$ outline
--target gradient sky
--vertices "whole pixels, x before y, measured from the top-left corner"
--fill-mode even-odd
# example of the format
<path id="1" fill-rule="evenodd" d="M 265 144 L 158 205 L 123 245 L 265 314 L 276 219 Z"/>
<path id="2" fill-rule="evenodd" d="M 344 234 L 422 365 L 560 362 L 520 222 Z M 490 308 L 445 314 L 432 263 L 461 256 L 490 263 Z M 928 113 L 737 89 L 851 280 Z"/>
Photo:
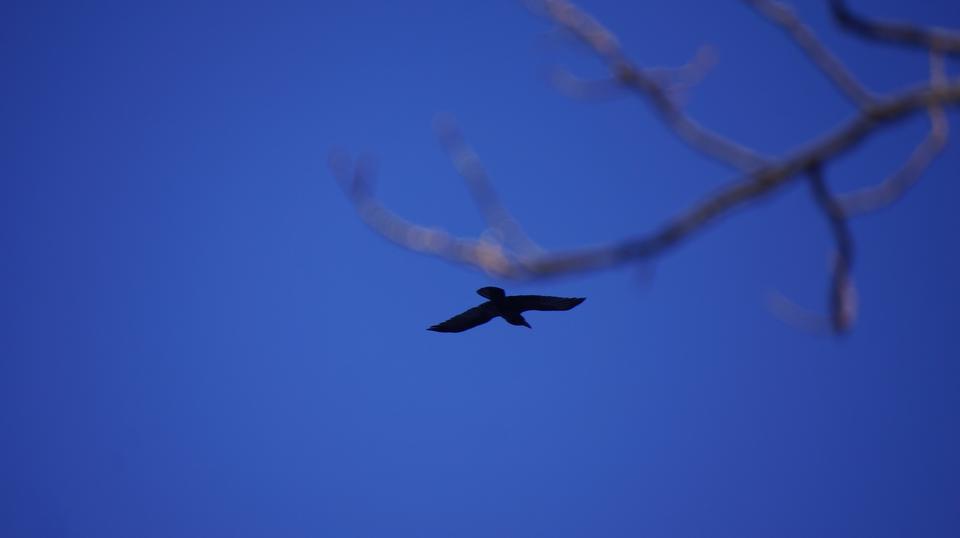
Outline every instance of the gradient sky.
<path id="1" fill-rule="evenodd" d="M 902 203 L 853 223 L 861 314 L 854 331 L 842 339 L 809 334 L 778 321 L 765 302 L 774 289 L 816 310 L 824 309 L 832 243 L 827 226 L 801 183 L 745 209 L 650 264 L 539 283 L 511 283 L 393 247 L 362 226 L 324 165 L 332 146 L 379 159 L 379 192 L 390 207 L 416 221 L 475 236 L 484 225 L 430 128 L 435 113 L 455 114 L 507 203 L 536 239 L 550 249 L 587 245 L 646 231 L 733 177 L 678 142 L 640 100 L 577 102 L 559 94 L 543 77 L 558 62 L 585 76 L 602 75 L 602 66 L 516 2 L 47 2 L 5 1 L 0 9 L 0 205 L 0 433 L 0 535 L 7 537 L 845 537 L 960 537 L 960 346 L 957 334 L 960 144 L 954 143 Z M 583 6 L 618 33 L 633 59 L 646 66 L 681 65 L 705 42 L 715 46 L 720 62 L 687 99 L 687 109 L 700 122 L 768 153 L 785 152 L 850 116 L 853 110 L 782 34 L 736 1 L 584 2 Z M 881 92 L 923 79 L 927 69 L 924 53 L 862 43 L 834 29 L 822 2 L 803 1 L 798 11 L 867 84 Z M 479 301 L 475 288 L 499 284 L 511 292 L 587 296 L 571 313 L 531 313 L 532 332 L 497 320 L 468 333 L 449 335 L 423 329 Z M 834 190 L 875 183 L 902 162 L 926 131 L 920 115 L 882 132 L 827 169 Z M 960 28 L 954 0 L 854 2 L 881 15 Z"/>

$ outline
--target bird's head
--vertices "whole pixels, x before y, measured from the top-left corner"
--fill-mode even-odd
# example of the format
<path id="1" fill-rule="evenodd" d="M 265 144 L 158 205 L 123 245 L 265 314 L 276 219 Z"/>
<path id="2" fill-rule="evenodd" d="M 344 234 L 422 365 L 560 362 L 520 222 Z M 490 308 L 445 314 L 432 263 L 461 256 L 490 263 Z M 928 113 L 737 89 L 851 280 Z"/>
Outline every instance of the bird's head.
<path id="1" fill-rule="evenodd" d="M 477 289 L 477 293 L 481 296 L 491 300 L 500 299 L 505 297 L 505 292 L 502 288 L 490 286 Z"/>

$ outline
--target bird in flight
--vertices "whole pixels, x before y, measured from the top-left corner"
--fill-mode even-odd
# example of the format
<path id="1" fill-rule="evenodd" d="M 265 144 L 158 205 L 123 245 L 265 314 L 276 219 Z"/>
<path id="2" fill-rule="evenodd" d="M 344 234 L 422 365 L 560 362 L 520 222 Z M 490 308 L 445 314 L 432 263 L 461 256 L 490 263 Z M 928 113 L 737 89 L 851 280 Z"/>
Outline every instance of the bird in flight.
<path id="1" fill-rule="evenodd" d="M 563 311 L 572 309 L 583 302 L 586 298 L 570 298 L 536 295 L 519 295 L 507 296 L 504 290 L 498 287 L 489 286 L 478 289 L 477 293 L 489 300 L 481 304 L 438 324 L 431 326 L 428 330 L 439 332 L 462 332 L 485 323 L 498 316 L 502 317 L 510 324 L 532 328 L 521 314 L 529 310 L 552 311 Z"/>

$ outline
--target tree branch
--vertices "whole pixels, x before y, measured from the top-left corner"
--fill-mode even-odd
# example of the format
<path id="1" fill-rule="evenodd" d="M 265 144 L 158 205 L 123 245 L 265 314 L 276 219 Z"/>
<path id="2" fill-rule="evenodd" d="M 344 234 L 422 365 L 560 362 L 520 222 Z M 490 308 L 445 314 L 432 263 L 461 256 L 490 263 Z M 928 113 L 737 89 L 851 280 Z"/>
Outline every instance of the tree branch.
<path id="1" fill-rule="evenodd" d="M 838 202 L 848 216 L 854 216 L 878 210 L 893 203 L 902 197 L 913 184 L 917 182 L 923 173 L 946 145 L 949 129 L 947 119 L 942 105 L 928 106 L 928 113 L 930 120 L 930 129 L 927 135 L 902 167 L 878 185 L 837 196 Z M 943 55 L 932 51 L 930 55 L 931 73 L 931 85 L 941 87 L 947 83 Z"/>
<path id="2" fill-rule="evenodd" d="M 716 64 L 716 53 L 712 46 L 703 45 L 697 51 L 694 57 L 684 65 L 677 67 L 653 67 L 645 70 L 648 76 L 659 84 L 675 103 L 677 95 L 698 84 Z M 583 79 L 560 67 L 554 67 L 549 74 L 549 79 L 560 92 L 572 98 L 598 100 L 622 96 L 624 88 L 616 79 L 610 77 L 598 79 Z"/>
<path id="3" fill-rule="evenodd" d="M 775 163 L 748 174 L 741 179 L 717 191 L 650 234 L 616 243 L 574 251 L 547 253 L 537 258 L 517 260 L 524 272 L 537 276 L 549 276 L 562 273 L 599 269 L 653 256 L 691 236 L 735 208 L 781 187 L 817 163 L 825 162 L 853 148 L 883 125 L 888 125 L 930 104 L 943 103 L 960 103 L 960 84 L 942 88 L 919 87 L 873 105 L 819 140 L 784 157 Z"/>
<path id="4" fill-rule="evenodd" d="M 960 106 L 960 79 L 947 79 L 941 51 L 949 51 L 952 42 L 944 31 L 914 30 L 923 39 L 892 39 L 890 35 L 901 35 L 883 24 L 866 23 L 846 11 L 843 2 L 832 2 L 842 24 L 871 28 L 869 37 L 933 46 L 930 81 L 884 96 L 872 96 L 788 9 L 774 0 L 744 0 L 787 31 L 817 66 L 858 106 L 854 115 L 818 138 L 775 159 L 761 155 L 700 126 L 685 115 L 655 72 L 636 67 L 626 58 L 616 38 L 606 28 L 565 0 L 542 0 L 534 3 L 551 19 L 587 44 L 608 66 L 615 82 L 649 101 L 668 127 L 697 151 L 742 171 L 739 179 L 720 188 L 649 233 L 592 247 L 557 251 L 543 251 L 526 236 L 518 222 L 504 209 L 477 157 L 452 123 L 437 123 L 441 141 L 465 180 L 492 233 L 477 239 L 456 237 L 446 231 L 415 224 L 386 209 L 377 199 L 372 188 L 373 171 L 363 160 L 355 167 L 344 154 L 331 153 L 330 167 L 362 219 L 378 234 L 408 249 L 477 268 L 496 276 L 515 279 L 548 277 L 608 268 L 653 257 L 690 238 L 739 207 L 779 189 L 801 177 L 807 177 L 815 200 L 828 219 L 837 247 L 830 290 L 830 323 L 835 333 L 849 330 L 855 316 L 856 304 L 850 273 L 854 250 L 847 219 L 897 200 L 912 185 L 946 143 L 947 129 L 944 108 Z M 931 132 L 899 171 L 874 188 L 839 196 L 831 194 L 822 173 L 823 166 L 866 140 L 875 133 L 925 109 L 931 117 Z"/>
<path id="5" fill-rule="evenodd" d="M 744 0 L 746 3 L 790 35 L 796 43 L 811 60 L 838 89 L 859 108 L 867 107 L 876 99 L 863 85 L 842 63 L 832 52 L 827 49 L 810 28 L 797 17 L 792 8 L 780 2 L 773 0 Z"/>
<path id="6" fill-rule="evenodd" d="M 759 153 L 705 128 L 686 115 L 672 99 L 669 91 L 648 71 L 636 66 L 627 58 L 614 35 L 597 21 L 566 0 L 543 0 L 529 2 L 547 17 L 579 39 L 607 64 L 613 78 L 622 86 L 640 95 L 650 102 L 660 117 L 672 131 L 694 149 L 733 168 L 744 171 L 758 168 L 766 164 L 767 159 Z"/>
<path id="7" fill-rule="evenodd" d="M 362 162 L 354 165 L 346 154 L 334 150 L 327 159 L 330 168 L 360 217 L 369 227 L 383 237 L 409 250 L 434 256 L 452 262 L 480 268 L 490 273 L 508 277 L 519 277 L 515 263 L 498 243 L 457 237 L 443 230 L 416 224 L 401 217 L 381 204 L 374 194 L 372 185 L 374 172 L 371 167 Z"/>
<path id="8" fill-rule="evenodd" d="M 466 182 L 472 198 L 491 231 L 495 234 L 493 242 L 502 243 L 509 249 L 522 255 L 535 255 L 543 251 L 526 233 L 521 225 L 503 205 L 496 191 L 493 187 L 479 158 L 472 148 L 467 144 L 453 118 L 448 116 L 438 116 L 434 122 L 434 128 L 439 140 L 450 157 L 455 167 Z"/>
<path id="9" fill-rule="evenodd" d="M 831 10 L 835 20 L 845 29 L 861 37 L 887 43 L 918 47 L 950 54 L 960 53 L 960 32 L 945 29 L 919 26 L 907 23 L 886 21 L 876 21 L 865 18 L 851 11 L 844 0 L 830 0 Z"/>
<path id="10" fill-rule="evenodd" d="M 836 245 L 829 296 L 831 325 L 836 333 L 843 333 L 850 328 L 856 316 L 856 307 L 854 286 L 850 275 L 853 259 L 853 242 L 846 216 L 843 209 L 831 195 L 824 179 L 821 164 L 815 163 L 809 170 L 808 174 L 812 195 L 828 220 Z"/>

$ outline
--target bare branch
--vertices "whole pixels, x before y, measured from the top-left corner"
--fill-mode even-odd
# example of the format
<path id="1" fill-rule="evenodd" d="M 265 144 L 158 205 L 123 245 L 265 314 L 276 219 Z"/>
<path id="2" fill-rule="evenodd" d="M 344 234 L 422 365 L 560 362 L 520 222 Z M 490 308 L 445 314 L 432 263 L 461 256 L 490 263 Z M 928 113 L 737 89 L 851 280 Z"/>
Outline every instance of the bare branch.
<path id="1" fill-rule="evenodd" d="M 773 315 L 785 323 L 796 329 L 818 335 L 829 335 L 836 334 L 829 316 L 801 305 L 796 302 L 778 290 L 769 290 L 766 299 L 767 306 Z"/>
<path id="2" fill-rule="evenodd" d="M 500 244 L 486 241 L 468 239 L 454 236 L 443 230 L 415 224 L 397 215 L 382 205 L 375 196 L 372 189 L 372 170 L 361 162 L 355 166 L 345 154 L 331 151 L 328 161 L 330 168 L 363 221 L 373 230 L 383 237 L 409 250 L 430 255 L 453 262 L 477 267 L 489 273 L 507 277 L 520 278 L 517 265 L 510 259 Z"/>
<path id="3" fill-rule="evenodd" d="M 946 144 L 948 132 L 946 117 L 942 108 L 931 108 L 930 113 L 931 127 L 927 135 L 910 156 L 904 165 L 878 185 L 837 196 L 838 202 L 848 216 L 857 216 L 881 209 L 897 201 L 918 181 L 922 174 L 940 153 Z"/>
<path id="4" fill-rule="evenodd" d="M 440 141 L 458 171 L 465 181 L 475 204 L 479 209 L 489 228 L 495 235 L 495 242 L 502 243 L 512 250 L 522 255 L 535 255 L 543 250 L 527 235 L 520 224 L 503 205 L 497 193 L 493 187 L 479 158 L 473 149 L 468 145 L 453 118 L 449 116 L 438 116 L 434 122 L 434 128 Z"/>
<path id="5" fill-rule="evenodd" d="M 853 259 L 853 242 L 845 213 L 830 193 L 823 177 L 822 168 L 819 163 L 814 163 L 808 172 L 812 195 L 827 217 L 836 245 L 829 297 L 831 326 L 836 333 L 843 333 L 851 327 L 856 315 L 855 291 L 850 275 Z"/>
<path id="6" fill-rule="evenodd" d="M 897 200 L 913 184 L 946 143 L 947 129 L 944 108 L 960 106 L 960 78 L 947 79 L 943 64 L 944 42 L 940 33 L 922 42 L 937 46 L 931 57 L 931 81 L 885 96 L 871 96 L 788 8 L 773 0 L 744 0 L 789 32 L 812 60 L 858 107 L 854 115 L 818 138 L 775 159 L 762 156 L 704 128 L 686 116 L 674 100 L 662 71 L 639 69 L 626 58 L 616 38 L 606 28 L 565 0 L 538 0 L 547 17 L 576 36 L 609 65 L 613 83 L 645 97 L 668 126 L 694 149 L 742 171 L 741 178 L 720 188 L 649 233 L 592 247 L 558 251 L 543 251 L 526 236 L 518 222 L 504 209 L 475 153 L 469 148 L 452 122 L 438 122 L 437 131 L 494 235 L 481 234 L 479 239 L 456 237 L 445 231 L 415 224 L 387 210 L 373 194 L 372 171 L 363 161 L 354 167 L 344 155 L 332 153 L 329 165 L 363 220 L 378 234 L 408 249 L 481 269 L 490 274 L 512 279 L 541 278 L 607 268 L 651 258 L 686 240 L 742 206 L 777 190 L 798 179 L 807 176 L 815 200 L 828 218 L 836 246 L 830 290 L 830 325 L 837 334 L 849 329 L 856 315 L 855 291 L 850 276 L 854 250 L 847 219 Z M 876 187 L 842 196 L 832 195 L 821 172 L 826 163 L 851 150 L 875 133 L 925 109 L 931 117 L 931 131 L 900 170 Z"/>
<path id="7" fill-rule="evenodd" d="M 738 206 L 764 195 L 782 186 L 817 163 L 828 161 L 856 146 L 883 125 L 887 125 L 931 103 L 960 103 L 960 83 L 941 88 L 922 87 L 908 91 L 876 104 L 815 142 L 783 158 L 778 162 L 746 175 L 740 180 L 726 186 L 679 215 L 651 234 L 611 244 L 576 251 L 549 253 L 534 259 L 520 260 L 527 272 L 541 276 L 604 268 L 658 254 L 692 235 Z"/>
<path id="8" fill-rule="evenodd" d="M 865 18 L 851 11 L 844 0 L 830 0 L 831 10 L 836 21 L 845 29 L 866 38 L 888 43 L 919 47 L 925 49 L 938 51 L 949 54 L 955 54 L 960 53 L 960 32 L 953 30 L 931 27 L 924 27 L 907 23 L 887 21 L 876 21 Z"/>
<path id="9" fill-rule="evenodd" d="M 710 45 L 701 45 L 691 59 L 684 65 L 677 67 L 653 67 L 645 70 L 653 78 L 669 88 L 673 87 L 682 88 L 688 88 L 699 84 L 717 63 L 717 53 L 714 47 Z"/>
<path id="10" fill-rule="evenodd" d="M 508 278 L 543 277 L 606 268 L 656 255 L 690 237 L 733 209 L 782 186 L 817 163 L 824 162 L 850 149 L 875 132 L 880 125 L 889 124 L 928 105 L 960 102 L 960 83 L 938 88 L 923 86 L 878 103 L 814 143 L 771 165 L 747 174 L 744 178 L 721 189 L 673 219 L 651 234 L 601 246 L 576 250 L 549 252 L 533 256 L 521 256 L 505 250 L 498 244 L 456 238 L 445 232 L 416 225 L 393 214 L 376 201 L 363 174 L 356 174 L 348 191 L 365 221 L 376 231 L 393 241 L 414 250 L 476 267 L 493 274 Z"/>
<path id="11" fill-rule="evenodd" d="M 617 98 L 624 96 L 623 87 L 615 80 L 610 78 L 590 79 L 584 79 L 561 67 L 557 66 L 550 69 L 548 76 L 550 83 L 561 93 L 570 98 L 599 101 Z"/>
<path id="12" fill-rule="evenodd" d="M 649 72 L 636 66 L 625 56 L 616 37 L 597 21 L 566 0 L 543 0 L 532 4 L 541 9 L 545 16 L 570 32 L 595 52 L 607 65 L 614 80 L 626 88 L 638 93 L 649 101 L 664 122 L 683 140 L 689 145 L 708 156 L 741 171 L 756 169 L 766 164 L 767 158 L 748 148 L 705 128 L 687 116 L 672 99 L 669 91 Z"/>
<path id="13" fill-rule="evenodd" d="M 675 104 L 682 102 L 685 92 L 701 82 L 716 63 L 716 52 L 710 45 L 702 45 L 688 63 L 678 67 L 656 67 L 645 69 L 647 75 L 661 86 Z M 572 98 L 592 100 L 606 100 L 625 96 L 624 86 L 616 79 L 611 77 L 596 79 L 584 79 L 575 75 L 565 68 L 555 66 L 550 69 L 548 76 L 551 83 L 563 94 Z"/>
<path id="14" fill-rule="evenodd" d="M 880 126 L 890 124 L 921 108 L 960 103 L 960 81 L 938 87 L 922 86 L 909 90 L 877 103 L 817 141 L 770 165 L 749 174 L 708 197 L 651 234 L 611 244 L 579 250 L 555 252 L 524 258 L 510 256 L 498 247 L 495 256 L 491 255 L 491 245 L 480 245 L 428 228 L 417 226 L 394 215 L 380 205 L 366 186 L 367 179 L 358 175 L 348 191 L 368 225 L 389 239 L 415 250 L 477 267 L 491 273 L 510 278 L 541 277 L 609 267 L 655 255 L 685 239 L 737 206 L 768 193 L 784 184 L 816 163 L 828 161 L 857 145 Z"/>
<path id="15" fill-rule="evenodd" d="M 854 216 L 878 210 L 889 205 L 902 197 L 912 185 L 916 183 L 924 172 L 945 147 L 948 137 L 949 128 L 943 106 L 929 106 L 930 129 L 927 135 L 910 156 L 904 165 L 878 185 L 837 196 L 838 202 L 848 216 Z M 931 51 L 931 83 L 935 86 L 942 86 L 946 84 L 945 68 L 942 54 Z"/>
<path id="16" fill-rule="evenodd" d="M 772 22 L 780 27 L 791 36 L 796 43 L 811 60 L 840 91 L 857 106 L 861 108 L 868 106 L 876 99 L 832 52 L 827 49 L 810 28 L 797 17 L 792 8 L 776 0 L 743 0 L 749 5 Z"/>

